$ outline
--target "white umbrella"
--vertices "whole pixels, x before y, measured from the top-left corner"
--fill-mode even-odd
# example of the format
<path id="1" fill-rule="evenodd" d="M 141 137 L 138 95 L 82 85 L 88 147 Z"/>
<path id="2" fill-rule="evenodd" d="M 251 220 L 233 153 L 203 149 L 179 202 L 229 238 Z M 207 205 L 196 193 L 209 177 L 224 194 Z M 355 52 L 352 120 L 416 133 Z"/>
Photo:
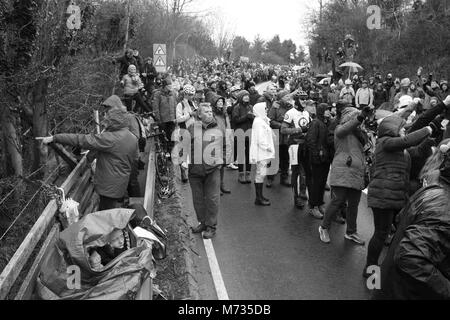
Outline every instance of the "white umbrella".
<path id="1" fill-rule="evenodd" d="M 321 85 L 323 85 L 323 82 L 327 81 L 329 85 L 330 81 L 331 83 L 331 78 L 326 78 L 322 79 L 319 83 Z"/>
<path id="2" fill-rule="evenodd" d="M 358 72 L 360 70 L 364 70 L 364 68 L 358 64 L 354 62 L 347 62 L 342 64 L 338 67 L 342 68 L 347 67 L 349 68 L 349 79 L 350 77 L 351 72 Z"/>

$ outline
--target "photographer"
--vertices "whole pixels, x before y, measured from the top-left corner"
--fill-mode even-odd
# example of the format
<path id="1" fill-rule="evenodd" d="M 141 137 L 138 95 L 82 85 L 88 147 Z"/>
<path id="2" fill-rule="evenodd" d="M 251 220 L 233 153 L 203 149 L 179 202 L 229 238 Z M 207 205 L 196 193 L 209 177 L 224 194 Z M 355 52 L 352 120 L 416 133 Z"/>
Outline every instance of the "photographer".
<path id="1" fill-rule="evenodd" d="M 368 205 L 373 211 L 375 229 L 374 234 L 369 244 L 368 251 L 366 268 L 371 266 L 378 265 L 378 260 L 384 245 L 384 243 L 390 232 L 391 226 L 400 210 L 405 206 L 409 192 L 409 182 L 411 162 L 411 157 L 407 149 L 411 147 L 418 146 L 432 134 L 437 135 L 439 128 L 433 123 L 429 126 L 409 134 L 405 134 L 405 127 L 406 121 L 402 118 L 396 115 L 391 115 L 383 120 L 379 126 L 378 131 L 378 138 L 376 146 L 374 166 L 372 179 L 368 188 Z M 364 276 L 371 276 L 365 269 Z M 417 106 L 418 100 L 411 104 Z"/>

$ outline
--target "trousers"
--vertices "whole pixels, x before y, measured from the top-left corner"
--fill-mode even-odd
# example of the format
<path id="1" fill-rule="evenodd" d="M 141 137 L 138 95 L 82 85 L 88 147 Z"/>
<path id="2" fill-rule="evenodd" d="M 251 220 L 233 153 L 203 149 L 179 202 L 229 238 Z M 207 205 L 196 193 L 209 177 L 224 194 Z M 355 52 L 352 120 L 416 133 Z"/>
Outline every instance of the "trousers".
<path id="1" fill-rule="evenodd" d="M 212 228 L 217 228 L 220 202 L 220 169 L 218 168 L 213 171 L 203 176 L 189 174 L 190 185 L 192 190 L 193 202 L 198 222 Z"/>

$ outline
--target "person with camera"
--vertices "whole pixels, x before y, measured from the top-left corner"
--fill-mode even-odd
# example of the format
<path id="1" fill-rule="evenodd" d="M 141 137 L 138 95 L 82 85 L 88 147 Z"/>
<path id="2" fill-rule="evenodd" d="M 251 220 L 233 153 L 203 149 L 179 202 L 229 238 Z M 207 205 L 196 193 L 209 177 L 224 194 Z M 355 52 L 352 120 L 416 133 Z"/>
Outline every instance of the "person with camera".
<path id="1" fill-rule="evenodd" d="M 335 130 L 335 146 L 336 152 L 331 167 L 330 174 L 331 200 L 326 209 L 322 224 L 319 229 L 320 240 L 325 243 L 330 243 L 329 230 L 332 222 L 346 201 L 348 206 L 346 216 L 347 228 L 345 239 L 352 241 L 360 245 L 364 245 L 365 241 L 361 238 L 357 232 L 357 224 L 358 208 L 362 191 L 366 188 L 365 178 L 366 164 L 364 151 L 364 147 L 367 141 L 367 136 L 360 127 L 363 122 L 369 117 L 372 112 L 372 107 L 369 106 L 360 111 L 352 107 L 347 107 L 342 111 L 342 115 L 340 121 Z"/>
<path id="2" fill-rule="evenodd" d="M 372 178 L 368 187 L 368 207 L 372 208 L 373 213 L 375 230 L 372 238 L 369 243 L 366 267 L 364 271 L 364 276 L 370 276 L 366 269 L 371 266 L 378 266 L 378 260 L 384 245 L 384 243 L 391 230 L 391 226 L 397 215 L 405 205 L 409 194 L 409 182 L 411 163 L 411 156 L 408 149 L 419 145 L 431 135 L 435 136 L 439 134 L 440 124 L 432 123 L 428 126 L 409 134 L 405 134 L 405 127 L 406 121 L 402 118 L 396 115 L 391 115 L 384 119 L 380 124 L 378 128 L 378 137 L 376 145 L 375 158 Z M 417 105 L 419 101 L 413 101 L 412 104 Z"/>
<path id="3" fill-rule="evenodd" d="M 144 112 L 150 112 L 151 108 L 143 98 L 142 93 L 145 93 L 144 85 L 140 78 L 139 74 L 137 72 L 136 66 L 130 65 L 128 69 L 128 74 L 124 75 L 121 84 L 124 88 L 124 98 L 126 107 L 128 111 L 133 111 L 132 109 L 133 101 L 136 101 L 136 109 L 137 113 Z"/>
<path id="4" fill-rule="evenodd" d="M 309 203 L 309 209 L 314 212 L 310 214 L 315 217 L 321 217 L 325 212 L 323 207 L 324 203 L 324 197 L 326 182 L 327 180 L 331 162 L 333 158 L 333 145 L 331 145 L 328 139 L 328 119 L 330 115 L 327 104 L 322 103 L 317 106 L 316 113 L 316 118 L 311 122 L 310 127 L 306 136 L 306 140 L 308 149 L 308 163 L 311 170 L 311 178 L 308 185 Z"/>

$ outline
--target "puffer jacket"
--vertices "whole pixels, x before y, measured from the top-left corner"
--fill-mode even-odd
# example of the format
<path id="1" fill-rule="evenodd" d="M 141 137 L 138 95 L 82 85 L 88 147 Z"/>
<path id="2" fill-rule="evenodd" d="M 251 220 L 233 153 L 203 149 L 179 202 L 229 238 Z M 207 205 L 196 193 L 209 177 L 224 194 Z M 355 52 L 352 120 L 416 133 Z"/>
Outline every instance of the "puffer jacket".
<path id="1" fill-rule="evenodd" d="M 400 223 L 381 267 L 381 290 L 375 290 L 372 298 L 378 300 L 450 300 L 450 201 L 450 186 L 442 181 L 440 185 L 434 185 L 421 189 L 411 198 L 400 216 Z"/>
<path id="2" fill-rule="evenodd" d="M 238 101 L 236 105 L 233 109 L 232 115 L 232 119 L 235 129 L 241 129 L 245 132 L 252 128 L 253 121 L 254 119 L 254 115 L 252 115 L 252 107 L 250 104 L 246 106 L 243 105 L 243 97 L 250 94 L 244 90 L 239 92 L 237 96 Z"/>
<path id="3" fill-rule="evenodd" d="M 376 146 L 375 153 L 372 178 L 368 190 L 368 206 L 372 208 L 389 209 L 399 209 L 403 208 L 408 197 L 411 163 L 411 158 L 407 148 L 418 145 L 430 135 L 429 129 L 424 128 L 402 137 L 399 136 L 399 131 L 405 123 L 404 119 L 394 115 L 384 118 L 378 129 L 378 138 Z"/>
<path id="4" fill-rule="evenodd" d="M 94 178 L 94 184 L 96 192 L 102 196 L 116 199 L 120 199 L 124 197 L 126 192 L 133 164 L 139 159 L 138 148 L 138 139 L 128 129 L 129 124 L 127 113 L 120 111 L 110 111 L 110 124 L 104 133 L 98 134 L 83 135 L 77 134 L 58 134 L 54 136 L 54 141 L 61 144 L 81 147 L 84 149 L 97 151 L 97 163 Z"/>
<path id="5" fill-rule="evenodd" d="M 162 89 L 155 92 L 152 101 L 152 105 L 155 116 L 158 122 L 162 123 L 173 122 L 176 118 L 176 112 L 177 98 L 174 92 L 164 89 Z"/>
<path id="6" fill-rule="evenodd" d="M 364 146 L 358 138 L 355 132 L 361 124 L 357 118 L 359 114 L 358 110 L 352 107 L 348 107 L 343 110 L 340 124 L 335 128 L 335 156 L 332 163 L 330 171 L 330 186 L 351 188 L 358 190 L 363 190 L 365 187 L 365 160 L 363 148 Z M 348 160 L 352 163 L 347 164 Z"/>

